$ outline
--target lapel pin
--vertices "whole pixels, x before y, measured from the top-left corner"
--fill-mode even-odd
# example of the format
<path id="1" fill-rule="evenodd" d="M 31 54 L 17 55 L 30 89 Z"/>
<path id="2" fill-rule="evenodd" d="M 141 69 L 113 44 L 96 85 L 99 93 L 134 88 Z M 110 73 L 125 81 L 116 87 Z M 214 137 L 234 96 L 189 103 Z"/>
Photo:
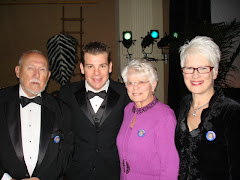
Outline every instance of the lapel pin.
<path id="1" fill-rule="evenodd" d="M 138 135 L 139 137 L 143 137 L 145 134 L 145 130 L 142 129 L 138 131 Z"/>
<path id="2" fill-rule="evenodd" d="M 61 142 L 60 141 L 60 136 L 56 135 L 54 138 L 54 142 L 57 143 Z"/>
<path id="3" fill-rule="evenodd" d="M 206 134 L 206 138 L 208 141 L 212 141 L 215 140 L 216 136 L 216 133 L 213 131 L 208 131 Z"/>

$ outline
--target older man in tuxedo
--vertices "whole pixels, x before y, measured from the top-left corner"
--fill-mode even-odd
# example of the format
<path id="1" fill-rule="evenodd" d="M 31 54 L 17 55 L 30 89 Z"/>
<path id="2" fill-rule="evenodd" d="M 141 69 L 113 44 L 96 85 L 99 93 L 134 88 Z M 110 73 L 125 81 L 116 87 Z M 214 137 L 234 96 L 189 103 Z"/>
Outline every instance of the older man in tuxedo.
<path id="1" fill-rule="evenodd" d="M 71 145 L 71 133 L 66 131 L 63 127 L 64 125 L 64 116 L 63 116 L 60 103 L 55 100 L 55 98 L 43 91 L 44 90 L 49 79 L 50 75 L 49 67 L 47 58 L 39 51 L 33 50 L 23 54 L 19 61 L 19 65 L 15 69 L 16 76 L 19 78 L 20 84 L 12 87 L 5 88 L 0 90 L 0 140 L 1 144 L 0 153 L 0 176 L 1 180 L 20 179 L 29 179 L 54 180 L 61 179 L 65 172 L 70 159 Z"/>
<path id="2" fill-rule="evenodd" d="M 127 94 L 124 84 L 109 79 L 109 75 L 112 71 L 112 63 L 110 59 L 110 49 L 106 44 L 99 42 L 89 42 L 83 49 L 83 57 L 80 64 L 81 73 L 85 75 L 85 80 L 80 82 L 71 83 L 62 87 L 60 91 L 60 97 L 65 103 L 69 105 L 71 112 L 71 128 L 74 135 L 74 146 L 73 161 L 66 176 L 66 180 L 80 179 L 85 180 L 119 180 L 120 172 L 120 165 L 117 147 L 116 144 L 116 138 L 123 119 L 123 111 L 126 104 L 130 101 Z"/>

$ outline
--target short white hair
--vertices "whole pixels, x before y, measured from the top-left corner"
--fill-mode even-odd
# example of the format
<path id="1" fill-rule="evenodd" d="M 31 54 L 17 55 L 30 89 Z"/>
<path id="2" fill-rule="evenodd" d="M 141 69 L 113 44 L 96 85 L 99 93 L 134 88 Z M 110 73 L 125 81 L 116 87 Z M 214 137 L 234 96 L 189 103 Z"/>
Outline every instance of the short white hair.
<path id="1" fill-rule="evenodd" d="M 38 53 L 42 55 L 43 56 L 48 60 L 47 58 L 41 51 L 37 50 L 30 50 L 28 51 L 23 53 L 19 59 L 18 65 L 21 66 L 22 61 L 25 55 L 27 55 L 33 53 Z"/>
<path id="2" fill-rule="evenodd" d="M 219 47 L 212 39 L 212 38 L 204 36 L 197 36 L 194 38 L 189 42 L 188 40 L 183 46 L 181 46 L 179 50 L 180 54 L 180 63 L 181 67 L 184 67 L 187 56 L 191 54 L 199 54 L 206 58 L 211 65 L 216 69 L 218 69 L 220 60 L 221 60 L 221 52 Z"/>
<path id="3" fill-rule="evenodd" d="M 121 73 L 121 75 L 125 84 L 126 84 L 128 80 L 128 76 L 129 70 L 135 70 L 136 74 L 140 76 L 144 76 L 148 77 L 152 85 L 154 81 L 158 82 L 158 75 L 156 67 L 149 61 L 145 59 L 134 59 L 129 62 L 127 66 L 125 66 Z"/>

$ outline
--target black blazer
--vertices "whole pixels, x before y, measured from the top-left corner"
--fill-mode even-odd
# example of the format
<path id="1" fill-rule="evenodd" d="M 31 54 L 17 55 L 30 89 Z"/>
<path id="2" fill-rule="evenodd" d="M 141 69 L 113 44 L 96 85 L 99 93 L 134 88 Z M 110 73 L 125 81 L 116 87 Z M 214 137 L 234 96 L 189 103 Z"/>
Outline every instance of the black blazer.
<path id="1" fill-rule="evenodd" d="M 43 180 L 55 180 L 60 178 L 66 170 L 68 164 L 71 156 L 70 152 L 71 148 L 71 133 L 65 133 L 65 130 L 63 128 L 63 118 L 59 104 L 53 97 L 44 92 L 42 93 L 41 122 L 41 128 L 40 143 L 38 159 L 35 169 L 31 177 L 37 177 Z M 0 140 L 1 144 L 0 153 L 0 177 L 2 177 L 4 173 L 8 173 L 12 178 L 17 179 L 30 178 L 25 163 L 23 155 L 22 144 L 20 120 L 19 93 L 19 85 L 11 87 L 0 90 Z M 59 143 L 55 143 L 53 138 L 58 135 L 61 139 Z"/>
<path id="2" fill-rule="evenodd" d="M 189 110 L 191 107 L 192 99 L 192 95 L 188 95 L 182 100 L 175 136 L 175 141 L 180 160 L 179 180 L 193 179 L 204 180 L 240 180 L 240 147 L 239 149 L 240 135 L 239 131 L 240 123 L 240 104 L 233 100 L 224 96 L 223 92 L 219 88 L 215 88 L 216 92 L 212 97 L 209 103 L 209 107 L 203 110 L 201 116 L 201 122 L 198 128 L 190 132 L 189 132 L 187 124 L 187 118 Z"/>
<path id="3" fill-rule="evenodd" d="M 105 111 L 99 127 L 97 129 L 95 126 L 89 111 L 87 108 L 86 98 L 85 81 L 72 83 L 62 87 L 60 91 L 60 96 L 64 102 L 66 102 L 71 110 L 71 129 L 74 134 L 74 145 L 73 162 L 70 169 L 67 173 L 66 180 L 76 179 L 91 180 L 120 180 L 120 169 L 119 158 L 116 143 L 116 138 L 122 122 L 124 109 L 126 105 L 130 102 L 124 84 L 110 80 L 110 84 L 108 88 Z"/>

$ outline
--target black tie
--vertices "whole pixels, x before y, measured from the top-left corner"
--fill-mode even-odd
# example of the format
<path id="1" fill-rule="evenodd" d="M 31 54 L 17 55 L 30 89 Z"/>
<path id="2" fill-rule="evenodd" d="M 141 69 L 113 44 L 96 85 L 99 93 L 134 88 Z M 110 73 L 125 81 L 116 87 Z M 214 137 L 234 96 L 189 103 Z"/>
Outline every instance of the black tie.
<path id="1" fill-rule="evenodd" d="M 88 99 L 90 99 L 96 96 L 98 96 L 102 98 L 103 99 L 107 98 L 106 97 L 106 91 L 104 90 L 102 91 L 97 93 L 91 92 L 93 91 L 88 91 L 87 94 Z"/>
<path id="2" fill-rule="evenodd" d="M 20 98 L 20 102 L 22 106 L 23 107 L 24 107 L 30 103 L 33 102 L 37 104 L 41 105 L 41 98 L 42 97 L 38 96 L 37 97 L 30 99 L 26 97 L 22 96 Z"/>

